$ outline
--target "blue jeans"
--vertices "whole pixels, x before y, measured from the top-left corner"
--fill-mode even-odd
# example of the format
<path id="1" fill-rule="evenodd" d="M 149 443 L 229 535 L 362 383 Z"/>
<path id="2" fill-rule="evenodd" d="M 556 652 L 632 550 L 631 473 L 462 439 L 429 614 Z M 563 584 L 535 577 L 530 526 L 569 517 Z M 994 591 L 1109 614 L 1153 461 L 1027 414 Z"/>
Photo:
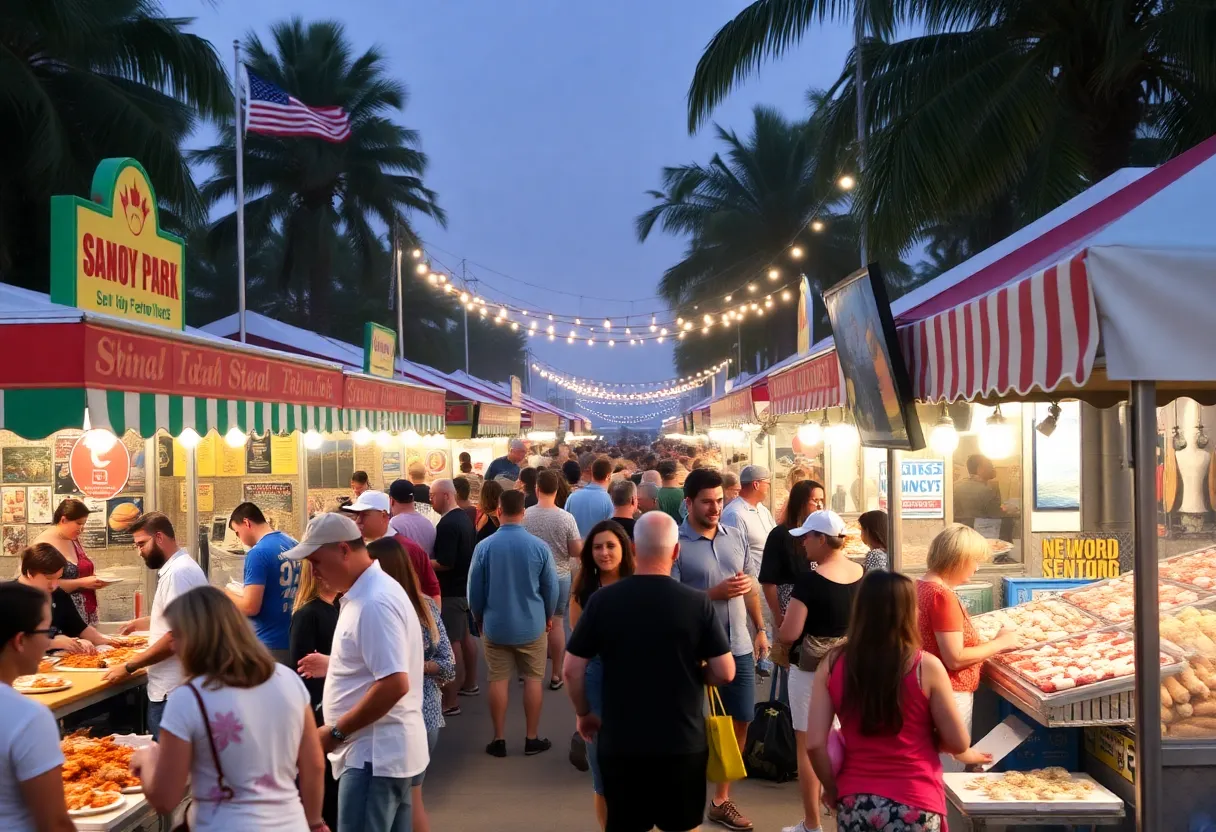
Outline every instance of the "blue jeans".
<path id="1" fill-rule="evenodd" d="M 393 778 L 373 776 L 370 762 L 361 769 L 348 769 L 341 774 L 338 787 L 338 832 L 412 832 L 412 805 L 411 778 Z"/>
<path id="2" fill-rule="evenodd" d="M 436 746 L 440 731 L 440 726 L 435 727 L 427 730 L 428 753 L 433 759 L 434 750 Z M 420 787 L 425 782 L 426 770 L 413 777 L 410 782 L 411 787 Z"/>
<path id="3" fill-rule="evenodd" d="M 147 725 L 148 731 L 154 741 L 158 740 L 161 720 L 162 720 L 167 700 L 167 698 L 159 702 L 148 700 L 147 713 Z"/>
<path id="4" fill-rule="evenodd" d="M 602 717 L 603 696 L 602 692 L 603 678 L 603 666 L 599 657 L 593 657 L 585 669 L 585 692 L 592 713 Z M 598 743 L 593 741 L 586 746 L 587 759 L 593 781 L 593 789 L 596 794 L 604 795 L 602 777 L 598 760 Z"/>
<path id="5" fill-rule="evenodd" d="M 572 583 L 572 575 L 567 574 L 558 576 L 559 590 L 558 598 L 554 614 L 564 618 L 568 617 L 568 612 Z"/>

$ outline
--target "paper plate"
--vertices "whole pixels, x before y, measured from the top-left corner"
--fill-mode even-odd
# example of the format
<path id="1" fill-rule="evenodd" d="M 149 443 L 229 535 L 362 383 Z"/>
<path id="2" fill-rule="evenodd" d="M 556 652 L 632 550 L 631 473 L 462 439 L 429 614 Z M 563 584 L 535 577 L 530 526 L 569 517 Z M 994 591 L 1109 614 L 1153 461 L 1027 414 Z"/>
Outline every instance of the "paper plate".
<path id="1" fill-rule="evenodd" d="M 63 684 L 57 686 L 33 688 L 21 683 L 19 679 L 14 682 L 13 688 L 20 693 L 32 695 L 45 694 L 66 690 L 72 687 L 72 682 L 63 679 Z M 38 674 L 28 677 L 20 677 L 32 681 L 43 674 Z"/>
<path id="2" fill-rule="evenodd" d="M 113 797 L 117 798 L 110 804 L 105 806 L 74 810 L 69 810 L 68 814 L 73 817 L 82 817 L 107 813 L 117 809 L 124 804 L 126 799 L 122 793 L 115 793 Z"/>

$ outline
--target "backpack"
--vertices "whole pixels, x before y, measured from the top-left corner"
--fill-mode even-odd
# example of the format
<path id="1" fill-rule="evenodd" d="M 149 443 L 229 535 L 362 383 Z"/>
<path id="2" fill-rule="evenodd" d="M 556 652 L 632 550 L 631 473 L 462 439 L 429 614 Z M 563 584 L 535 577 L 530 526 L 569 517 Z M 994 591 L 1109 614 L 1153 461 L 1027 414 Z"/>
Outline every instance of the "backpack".
<path id="1" fill-rule="evenodd" d="M 777 693 L 778 681 L 787 670 L 778 666 L 773 674 L 769 700 L 755 705 L 754 719 L 748 729 L 743 756 L 748 776 L 778 782 L 788 782 L 797 778 L 797 751 L 791 713 L 788 705 L 779 699 Z"/>

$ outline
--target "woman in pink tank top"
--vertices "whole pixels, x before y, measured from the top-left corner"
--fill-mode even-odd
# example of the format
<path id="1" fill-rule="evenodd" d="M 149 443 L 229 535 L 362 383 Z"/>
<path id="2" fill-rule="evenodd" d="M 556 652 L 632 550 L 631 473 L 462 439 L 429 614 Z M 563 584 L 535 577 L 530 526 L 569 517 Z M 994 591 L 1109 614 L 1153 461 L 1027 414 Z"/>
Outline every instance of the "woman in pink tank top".
<path id="1" fill-rule="evenodd" d="M 809 718 L 807 741 L 813 766 L 823 785 L 826 806 L 836 806 L 838 832 L 938 832 L 945 829 L 945 796 L 939 752 L 962 753 L 971 745 L 968 731 L 954 703 L 949 678 L 940 660 L 920 650 L 917 623 L 917 597 L 913 581 L 899 574 L 879 571 L 866 575 L 859 590 L 846 644 L 827 658 L 828 672 L 817 673 Z M 835 773 L 828 752 L 828 736 L 837 717 L 844 748 L 843 763 Z"/>

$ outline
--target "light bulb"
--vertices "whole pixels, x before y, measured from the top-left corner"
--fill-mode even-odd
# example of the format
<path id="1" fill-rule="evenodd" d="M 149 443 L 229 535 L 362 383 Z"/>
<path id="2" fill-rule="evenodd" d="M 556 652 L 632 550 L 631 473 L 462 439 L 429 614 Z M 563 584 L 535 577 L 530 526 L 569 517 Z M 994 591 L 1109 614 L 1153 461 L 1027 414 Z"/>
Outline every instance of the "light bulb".
<path id="1" fill-rule="evenodd" d="M 757 289 L 756 285 L 754 284 L 749 284 L 747 287 L 748 291 L 753 293 L 758 290 Z"/>
<path id="2" fill-rule="evenodd" d="M 487 310 L 485 306 L 481 306 L 480 308 L 479 306 L 479 312 L 480 316 L 484 318 L 485 317 L 487 316 Z"/>
<path id="3" fill-rule="evenodd" d="M 201 437 L 193 428 L 184 428 L 178 438 L 179 443 L 188 450 L 196 448 L 201 441 Z"/>
<path id="4" fill-rule="evenodd" d="M 437 285 L 439 281 L 437 274 L 432 273 L 427 276 L 428 278 L 428 282 L 433 285 Z"/>
<path id="5" fill-rule="evenodd" d="M 317 450 L 322 446 L 324 439 L 321 434 L 314 430 L 308 430 L 303 436 L 303 442 L 306 449 L 311 450 Z"/>
<path id="6" fill-rule="evenodd" d="M 998 408 L 987 419 L 984 428 L 980 431 L 979 442 L 980 451 L 990 459 L 1004 459 L 1013 455 L 1015 447 L 1014 436 L 1012 426 L 1008 424 Z"/>
<path id="7" fill-rule="evenodd" d="M 929 443 L 933 450 L 944 457 L 951 457 L 958 446 L 959 442 L 958 434 L 952 419 L 947 415 L 944 406 L 942 415 L 933 428 L 929 438 Z"/>
<path id="8" fill-rule="evenodd" d="M 232 448 L 238 448 L 242 447 L 246 444 L 247 438 L 246 434 L 239 428 L 233 427 L 226 433 L 224 438 L 227 445 Z"/>
<path id="9" fill-rule="evenodd" d="M 422 251 L 416 248 L 412 250 L 411 255 L 413 259 L 419 259 L 422 255 Z"/>
<path id="10" fill-rule="evenodd" d="M 109 451 L 116 445 L 118 440 L 115 434 L 106 428 L 89 429 L 84 435 L 82 442 L 86 448 L 97 454 L 103 454 Z"/>
<path id="11" fill-rule="evenodd" d="M 610 320 L 609 319 L 605 319 L 603 323 L 604 329 L 606 330 L 611 329 L 612 324 Z"/>
<path id="12" fill-rule="evenodd" d="M 370 443 L 372 439 L 372 432 L 366 428 L 360 428 L 352 433 L 352 439 L 355 444 L 359 446 L 365 446 Z"/>
<path id="13" fill-rule="evenodd" d="M 402 443 L 408 446 L 417 445 L 421 438 L 420 434 L 412 428 L 410 428 L 400 434 Z"/>
<path id="14" fill-rule="evenodd" d="M 393 443 L 393 436 L 386 430 L 381 430 L 375 433 L 374 440 L 377 446 L 385 447 Z"/>
<path id="15" fill-rule="evenodd" d="M 658 328 L 653 322 L 650 326 L 650 330 L 651 332 L 655 332 L 659 329 Z"/>
<path id="16" fill-rule="evenodd" d="M 460 292 L 459 298 L 462 303 L 469 303 L 469 296 L 467 292 Z"/>
<path id="17" fill-rule="evenodd" d="M 570 335 L 567 339 L 567 343 L 569 344 L 573 344 L 574 342 L 574 337 Z"/>
<path id="18" fill-rule="evenodd" d="M 852 447 L 859 444 L 860 438 L 857 430 L 855 426 L 848 422 L 839 422 L 830 426 L 825 432 L 825 436 L 828 442 L 836 446 L 843 447 Z"/>
<path id="19" fill-rule="evenodd" d="M 724 299 L 724 301 L 728 303 L 732 301 L 732 295 L 726 295 Z"/>
<path id="20" fill-rule="evenodd" d="M 805 446 L 812 446 L 820 444 L 823 439 L 823 430 L 819 424 L 812 422 L 808 422 L 799 426 L 797 430 L 797 436 L 800 442 Z"/>
<path id="21" fill-rule="evenodd" d="M 795 259 L 801 259 L 804 253 L 802 248 L 798 246 L 791 247 L 790 253 L 791 257 Z"/>
<path id="22" fill-rule="evenodd" d="M 769 270 L 768 275 L 769 280 L 777 280 L 780 276 L 780 272 L 775 268 Z"/>
<path id="23" fill-rule="evenodd" d="M 702 328 L 702 334 L 708 334 L 709 330 L 709 326 L 706 326 Z"/>
<path id="24" fill-rule="evenodd" d="M 781 297 L 783 301 L 788 301 L 791 297 L 791 293 L 787 290 L 783 290 Z"/>
<path id="25" fill-rule="evenodd" d="M 510 327 L 512 331 L 517 331 L 519 327 L 517 322 L 512 322 Z"/>
<path id="26" fill-rule="evenodd" d="M 615 344 L 615 340 L 611 339 L 607 342 L 609 347 L 613 347 Z"/>
<path id="27" fill-rule="evenodd" d="M 429 271 L 429 267 L 424 263 L 419 263 L 416 267 L 416 272 L 420 275 L 426 275 Z"/>
<path id="28" fill-rule="evenodd" d="M 851 190 L 856 184 L 854 177 L 846 174 L 840 177 L 838 181 L 838 186 L 843 190 Z"/>
<path id="29" fill-rule="evenodd" d="M 440 283 L 447 283 L 447 276 L 442 273 L 438 273 L 437 278 Z"/>
<path id="30" fill-rule="evenodd" d="M 594 342 L 594 338 L 588 338 L 587 341 L 587 345 L 589 346 L 593 346 Z"/>
<path id="31" fill-rule="evenodd" d="M 451 294 L 455 292 L 454 288 L 450 283 L 445 283 L 444 288 L 444 292 L 447 294 Z"/>
<path id="32" fill-rule="evenodd" d="M 581 325 L 581 319 L 579 318 L 575 318 L 575 324 L 577 325 Z"/>
<path id="33" fill-rule="evenodd" d="M 812 232 L 819 233 L 824 230 L 824 223 L 817 219 L 810 222 L 810 228 Z"/>

